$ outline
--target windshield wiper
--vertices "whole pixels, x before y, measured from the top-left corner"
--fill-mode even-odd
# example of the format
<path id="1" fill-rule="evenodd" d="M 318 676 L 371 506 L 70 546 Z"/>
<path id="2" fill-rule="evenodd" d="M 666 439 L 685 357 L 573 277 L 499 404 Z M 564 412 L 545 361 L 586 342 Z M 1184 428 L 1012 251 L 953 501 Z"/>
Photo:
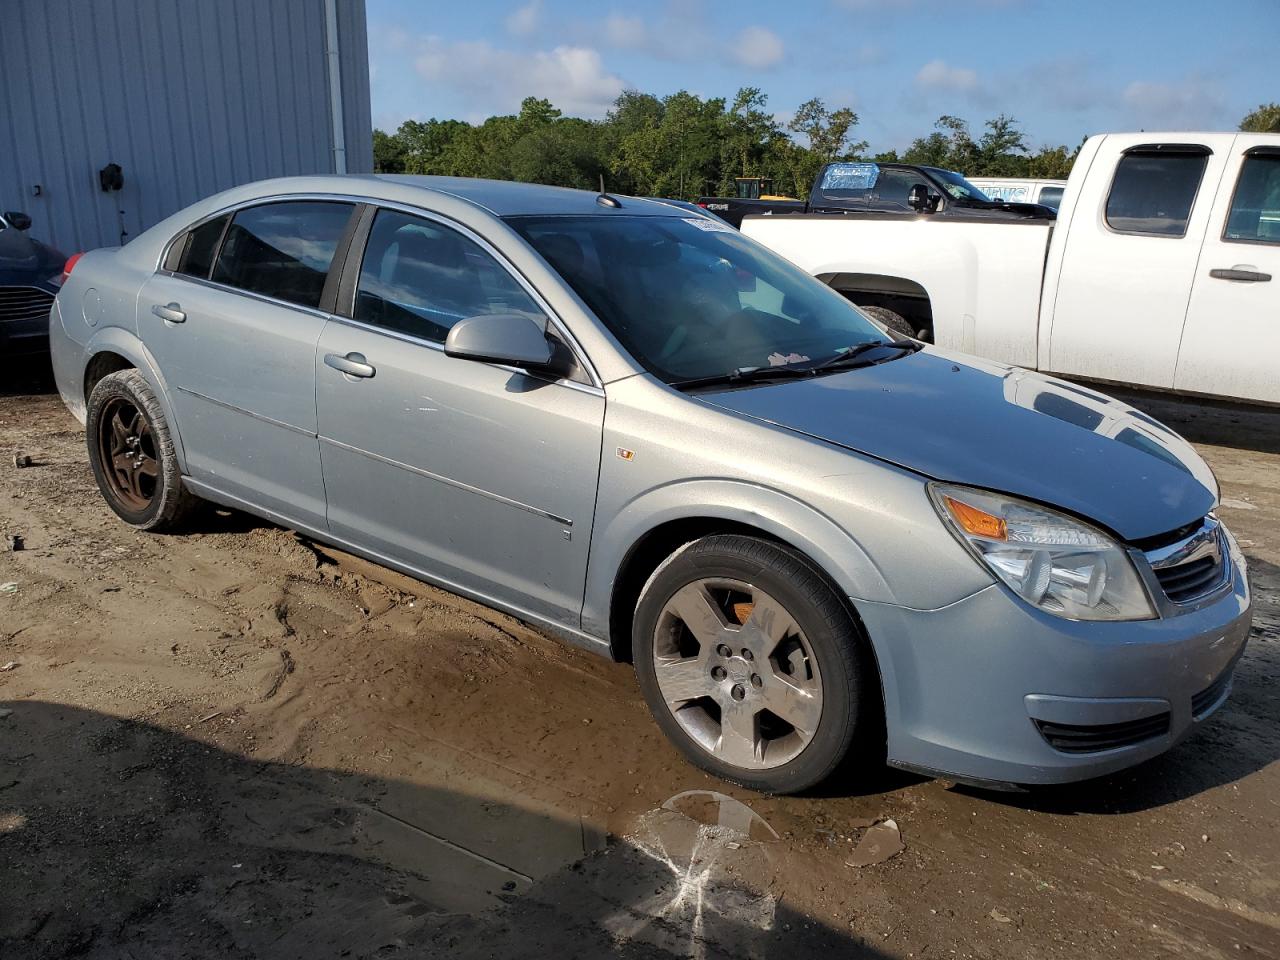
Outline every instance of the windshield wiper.
<path id="1" fill-rule="evenodd" d="M 863 355 L 876 348 L 890 348 L 910 352 L 915 352 L 923 347 L 919 342 L 912 340 L 894 340 L 892 341 L 869 341 L 857 344 L 839 353 L 808 368 L 812 370 L 818 370 L 845 367 L 870 366 L 891 358 L 878 360 L 868 359 L 861 359 Z"/>
<path id="2" fill-rule="evenodd" d="M 912 340 L 896 340 L 892 341 L 869 341 L 857 344 L 825 360 L 804 366 L 786 365 L 763 367 L 741 367 L 727 373 L 670 382 L 671 387 L 682 390 L 709 386 L 745 384 L 775 379 L 800 378 L 815 376 L 821 371 L 874 365 L 894 358 L 862 359 L 862 355 L 876 348 L 896 349 L 900 351 L 913 352 L 922 348 L 922 344 Z"/>
<path id="3" fill-rule="evenodd" d="M 727 384 L 743 384 L 769 380 L 811 376 L 814 367 L 770 366 L 768 367 L 740 367 L 727 373 L 671 382 L 671 386 L 679 390 Z"/>

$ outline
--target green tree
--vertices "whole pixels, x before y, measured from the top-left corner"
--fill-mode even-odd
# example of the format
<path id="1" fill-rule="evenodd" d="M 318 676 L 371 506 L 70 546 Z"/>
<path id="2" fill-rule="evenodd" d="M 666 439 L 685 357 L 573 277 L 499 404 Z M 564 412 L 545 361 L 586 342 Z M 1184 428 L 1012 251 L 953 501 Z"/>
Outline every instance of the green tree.
<path id="1" fill-rule="evenodd" d="M 374 173 L 405 173 L 405 149 L 404 142 L 396 135 L 387 133 L 380 129 L 374 129 L 373 134 Z"/>
<path id="2" fill-rule="evenodd" d="M 1240 130 L 1246 132 L 1280 132 L 1280 103 L 1271 103 L 1263 104 L 1243 117 L 1239 125 Z"/>
<path id="3" fill-rule="evenodd" d="M 859 123 L 859 117 L 852 109 L 844 107 L 831 111 L 819 97 L 801 104 L 786 129 L 803 136 L 807 142 L 807 148 L 794 143 L 780 144 L 775 148 L 783 157 L 790 174 L 788 188 L 798 197 L 807 196 L 810 187 L 822 166 L 833 161 L 861 155 L 869 145 L 864 141 L 851 142 L 852 129 Z"/>

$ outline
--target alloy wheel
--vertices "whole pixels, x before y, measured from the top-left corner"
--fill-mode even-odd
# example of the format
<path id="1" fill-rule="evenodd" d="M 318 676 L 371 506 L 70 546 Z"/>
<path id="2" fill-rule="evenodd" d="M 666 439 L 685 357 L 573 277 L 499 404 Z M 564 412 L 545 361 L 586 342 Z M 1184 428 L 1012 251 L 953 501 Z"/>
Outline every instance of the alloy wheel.
<path id="1" fill-rule="evenodd" d="M 136 512 L 145 510 L 155 497 L 159 475 L 159 465 L 151 425 L 141 410 L 130 400 L 115 396 L 105 405 L 99 421 L 98 442 L 103 472 L 112 494 L 125 509 Z"/>
<path id="2" fill-rule="evenodd" d="M 684 731 L 708 753 L 735 767 L 758 770 L 780 766 L 795 758 L 812 740 L 821 717 L 823 700 L 820 671 L 811 646 L 794 618 L 778 600 L 759 588 L 734 579 L 701 579 L 683 586 L 668 600 L 659 616 L 652 648 L 656 679 L 664 702 Z"/>

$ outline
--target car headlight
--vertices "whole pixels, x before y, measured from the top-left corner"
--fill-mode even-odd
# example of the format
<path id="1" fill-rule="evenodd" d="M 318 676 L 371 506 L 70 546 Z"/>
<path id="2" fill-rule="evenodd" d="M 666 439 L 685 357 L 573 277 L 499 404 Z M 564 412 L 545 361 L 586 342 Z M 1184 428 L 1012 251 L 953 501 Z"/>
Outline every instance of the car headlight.
<path id="1" fill-rule="evenodd" d="M 1074 620 L 1134 620 L 1155 618 L 1155 609 L 1126 549 L 1107 534 L 1072 517 L 1017 498 L 955 485 L 931 484 L 930 493 L 941 518 L 984 565 L 1018 595 L 1045 612 Z"/>

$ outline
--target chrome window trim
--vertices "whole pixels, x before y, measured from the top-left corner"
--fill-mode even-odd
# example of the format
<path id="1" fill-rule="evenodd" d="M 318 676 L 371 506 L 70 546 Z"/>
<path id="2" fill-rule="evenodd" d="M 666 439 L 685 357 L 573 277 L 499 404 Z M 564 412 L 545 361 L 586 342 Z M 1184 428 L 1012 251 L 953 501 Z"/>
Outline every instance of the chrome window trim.
<path id="1" fill-rule="evenodd" d="M 241 296 L 271 305 L 289 309 L 322 319 L 330 319 L 331 315 L 324 311 L 293 302 L 277 298 L 210 280 L 161 269 L 156 271 L 157 275 L 192 283 L 223 292 Z"/>
<path id="2" fill-rule="evenodd" d="M 247 296 L 265 302 L 295 309 L 334 320 L 351 320 L 305 306 L 208 280 L 163 269 L 172 245 L 191 231 L 209 221 L 224 215 L 253 207 L 289 201 L 322 201 L 361 204 L 398 211 L 437 222 L 461 233 L 481 246 L 525 290 L 544 312 L 549 321 L 574 355 L 579 366 L 591 380 L 590 386 L 563 379 L 553 381 L 578 388 L 593 387 L 603 395 L 603 381 L 580 343 L 537 289 L 509 259 L 488 240 L 466 225 L 443 214 L 412 204 L 372 197 L 338 193 L 307 192 L 288 194 L 276 194 L 230 204 L 186 225 L 166 242 L 156 262 L 154 273 L 173 278 L 201 283 L 216 289 Z M 361 325 L 381 333 L 381 328 L 369 325 Z M 410 342 L 431 343 L 414 337 Z M 475 204 L 478 210 L 486 209 Z"/>
<path id="3" fill-rule="evenodd" d="M 373 333 L 414 346 L 424 347 L 443 354 L 445 348 L 441 343 L 339 315 L 328 315 L 330 322 Z M 535 378 L 551 384 L 573 389 L 593 396 L 604 397 L 605 393 L 602 387 L 591 384 L 586 384 L 564 378 L 552 378 L 514 366 L 487 362 L 485 365 Z"/>

